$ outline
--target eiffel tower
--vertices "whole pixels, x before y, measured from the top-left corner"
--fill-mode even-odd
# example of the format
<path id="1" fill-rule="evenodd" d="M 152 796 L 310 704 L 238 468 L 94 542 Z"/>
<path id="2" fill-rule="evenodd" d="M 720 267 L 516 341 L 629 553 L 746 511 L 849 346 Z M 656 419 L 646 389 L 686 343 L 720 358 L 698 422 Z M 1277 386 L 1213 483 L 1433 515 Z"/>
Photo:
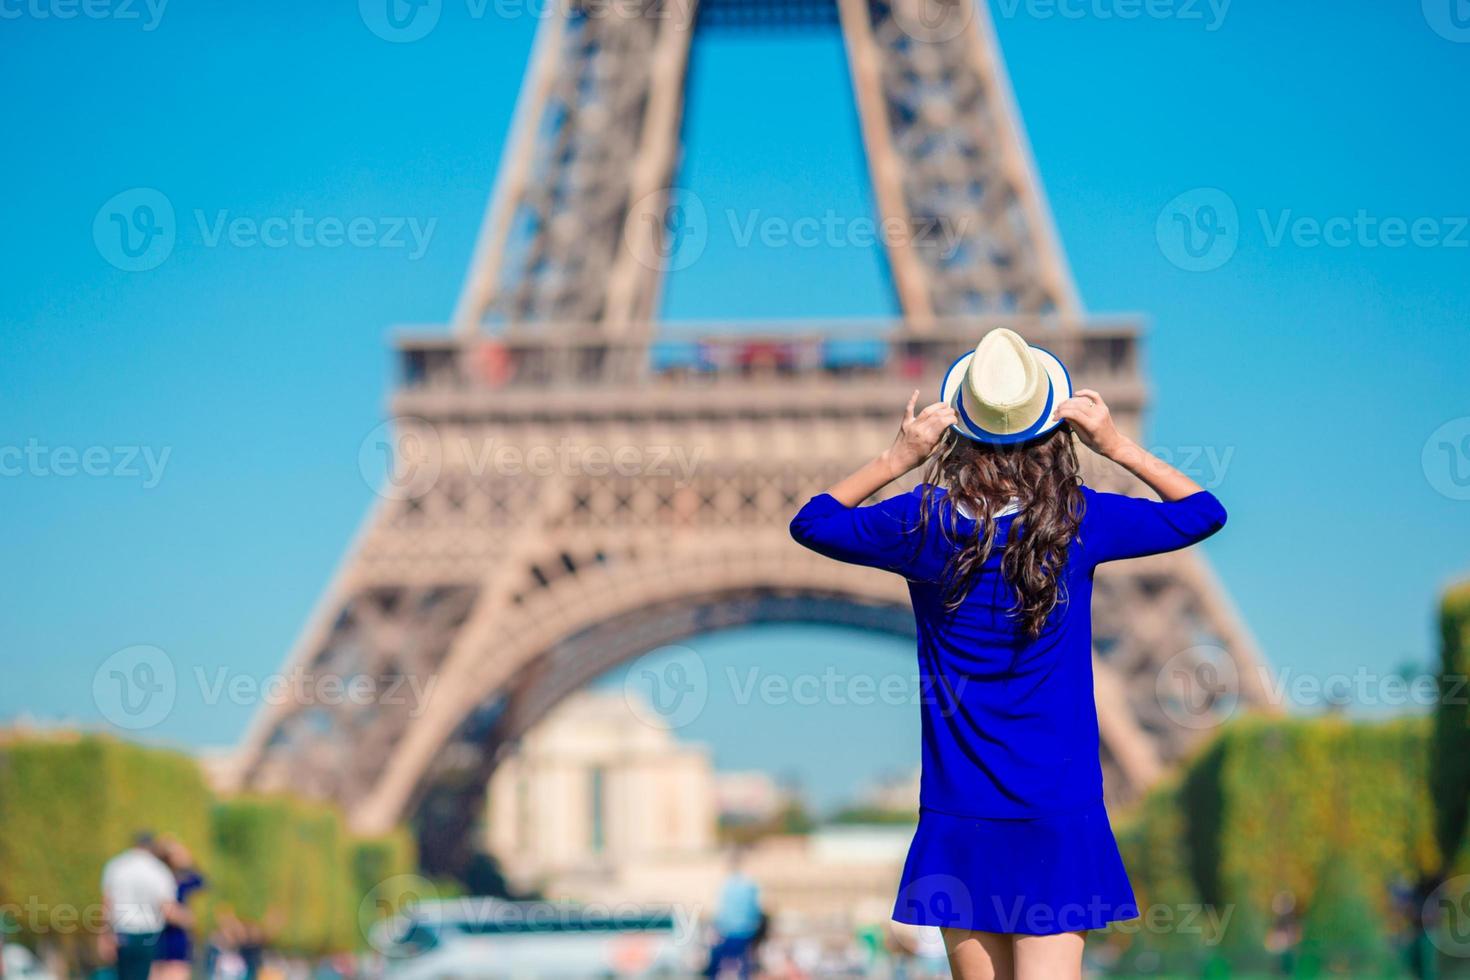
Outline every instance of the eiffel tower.
<path id="1" fill-rule="evenodd" d="M 563 0 L 541 23 L 504 159 L 450 329 L 397 341 L 400 381 L 392 399 L 392 476 L 290 655 L 288 672 L 372 680 L 379 695 L 363 703 L 296 700 L 262 709 L 235 760 L 236 788 L 291 791 L 339 801 L 362 832 L 381 831 L 409 818 L 419 827 L 425 865 L 446 867 L 463 856 L 494 761 L 562 698 L 630 658 L 701 632 L 754 622 L 797 620 L 854 624 L 912 635 L 905 586 L 892 575 L 827 562 L 793 545 L 785 527 L 798 505 L 886 445 L 911 388 L 934 390 L 944 369 L 991 326 L 1006 325 L 1059 354 L 1082 384 L 1105 392 L 1122 426 L 1138 436 L 1146 397 L 1137 324 L 1125 318 L 1085 319 L 1047 209 L 983 0 Z M 772 28 L 842 31 L 878 217 L 906 233 L 884 243 L 901 317 L 892 323 L 707 324 L 693 343 L 669 344 L 658 328 L 660 290 L 694 210 L 676 185 L 685 82 L 696 32 Z M 1255 646 L 1199 554 L 1182 552 L 1108 567 L 1096 583 L 1094 668 L 1107 793 L 1114 804 L 1134 799 L 1226 714 L 1266 700 Z M 1140 492 L 1119 469 L 1089 456 L 1083 470 L 1093 486 Z M 872 357 L 837 357 L 832 341 L 860 336 Z M 683 472 L 670 459 L 698 461 Z"/>

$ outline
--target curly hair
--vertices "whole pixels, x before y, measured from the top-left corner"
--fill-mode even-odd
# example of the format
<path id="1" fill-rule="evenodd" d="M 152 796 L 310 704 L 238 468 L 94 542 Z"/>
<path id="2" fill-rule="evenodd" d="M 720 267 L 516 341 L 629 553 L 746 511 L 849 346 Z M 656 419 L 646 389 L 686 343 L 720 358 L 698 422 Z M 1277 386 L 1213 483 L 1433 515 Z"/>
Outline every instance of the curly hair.
<path id="1" fill-rule="evenodd" d="M 1011 446 L 977 443 L 949 429 L 923 472 L 924 489 L 917 532 L 922 543 L 933 515 L 938 514 L 941 531 L 957 544 L 945 569 L 946 607 L 952 611 L 965 600 L 978 574 L 995 547 L 998 525 L 993 515 L 1015 500 L 1020 512 L 1002 554 L 1002 571 L 1014 589 L 1016 602 L 1010 611 L 1028 637 L 1039 636 L 1051 611 L 1067 598 L 1059 580 L 1069 547 L 1081 522 L 1084 506 L 1078 462 L 1070 428 L 1064 424 L 1036 441 Z M 954 516 L 957 505 L 975 517 L 974 531 L 961 539 Z M 937 509 L 933 504 L 939 487 L 948 493 Z"/>

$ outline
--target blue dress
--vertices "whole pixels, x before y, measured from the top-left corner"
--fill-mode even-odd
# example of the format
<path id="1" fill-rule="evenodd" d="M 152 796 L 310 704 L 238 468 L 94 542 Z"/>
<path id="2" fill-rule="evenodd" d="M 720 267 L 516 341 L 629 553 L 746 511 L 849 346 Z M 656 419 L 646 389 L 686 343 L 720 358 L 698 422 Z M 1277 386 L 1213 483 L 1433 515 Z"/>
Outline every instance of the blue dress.
<path id="1" fill-rule="evenodd" d="M 1104 807 L 1097 715 L 1093 696 L 1091 606 L 1093 573 L 1100 563 L 1175 550 L 1203 540 L 1225 524 L 1226 513 L 1214 495 L 1204 491 L 1171 503 L 1082 489 L 1086 510 L 1063 568 L 1061 601 L 1037 639 L 1024 635 L 1010 613 L 1015 596 L 1001 569 L 1002 544 L 1023 514 L 997 518 L 997 543 L 960 608 L 945 610 L 945 563 L 974 527 L 938 490 L 933 497 L 934 514 L 923 541 L 916 536 L 922 487 L 870 506 L 849 508 L 825 493 L 810 500 L 792 520 L 791 534 L 801 544 L 833 559 L 892 571 L 907 578 L 916 621 L 922 720 L 920 818 L 904 869 L 893 918 L 904 923 L 1037 935 L 1098 928 L 1139 914 Z"/>

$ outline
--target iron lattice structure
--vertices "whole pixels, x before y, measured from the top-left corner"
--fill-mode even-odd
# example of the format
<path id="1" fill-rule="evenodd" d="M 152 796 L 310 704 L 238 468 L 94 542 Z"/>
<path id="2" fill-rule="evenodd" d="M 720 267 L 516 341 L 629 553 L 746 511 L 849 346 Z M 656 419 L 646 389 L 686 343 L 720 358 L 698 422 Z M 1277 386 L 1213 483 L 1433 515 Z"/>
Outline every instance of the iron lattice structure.
<path id="1" fill-rule="evenodd" d="M 498 755 L 562 697 L 631 657 L 711 628 L 768 620 L 831 620 L 911 633 L 904 583 L 882 573 L 832 564 L 793 545 L 785 527 L 798 505 L 886 445 L 909 389 L 932 385 L 989 326 L 1007 325 L 1058 353 L 1081 383 L 1105 391 L 1122 425 L 1137 434 L 1145 400 L 1137 326 L 1128 320 L 1084 321 L 1009 92 L 984 0 L 837 0 L 836 6 L 756 0 L 640 0 L 562 7 L 542 23 L 503 165 L 451 330 L 400 339 L 394 475 L 295 648 L 289 670 L 379 680 L 378 691 L 412 691 L 403 678 L 434 681 L 428 697 L 381 698 L 369 704 L 283 704 L 262 711 L 239 754 L 233 777 L 240 787 L 292 790 L 344 803 L 359 830 L 378 831 L 414 815 L 424 829 L 427 863 L 444 863 L 477 817 L 485 778 Z M 763 334 L 732 324 L 683 329 L 687 344 L 659 338 L 655 313 L 669 257 L 685 76 L 697 28 L 770 22 L 841 25 L 879 215 L 912 232 L 885 243 L 902 317 L 897 323 L 780 325 Z M 1186 751 L 1220 710 L 1265 700 L 1255 647 L 1199 555 L 1184 553 L 1131 562 L 1101 571 L 1097 585 L 1095 675 L 1108 795 L 1131 800 Z M 637 467 L 523 465 L 550 446 L 553 459 L 589 459 L 588 448 L 633 452 Z M 1136 491 L 1118 469 L 1086 459 L 1090 484 Z M 1201 671 L 1236 672 L 1219 705 L 1197 689 Z M 834 358 L 830 341 L 859 332 L 866 357 Z M 941 227 L 958 245 L 936 248 Z"/>

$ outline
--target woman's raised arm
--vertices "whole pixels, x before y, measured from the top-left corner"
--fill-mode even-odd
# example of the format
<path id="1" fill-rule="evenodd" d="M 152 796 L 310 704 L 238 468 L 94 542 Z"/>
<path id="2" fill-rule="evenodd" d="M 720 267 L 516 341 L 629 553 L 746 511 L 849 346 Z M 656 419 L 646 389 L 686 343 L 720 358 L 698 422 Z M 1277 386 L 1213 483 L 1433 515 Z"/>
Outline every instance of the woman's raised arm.
<path id="1" fill-rule="evenodd" d="M 1155 456 L 1117 430 L 1107 406 L 1100 395 L 1092 389 L 1078 389 L 1073 397 L 1060 402 L 1053 416 L 1066 420 L 1087 447 L 1123 467 L 1140 479 L 1165 501 L 1178 501 L 1202 491 L 1198 483 L 1171 465 Z"/>

